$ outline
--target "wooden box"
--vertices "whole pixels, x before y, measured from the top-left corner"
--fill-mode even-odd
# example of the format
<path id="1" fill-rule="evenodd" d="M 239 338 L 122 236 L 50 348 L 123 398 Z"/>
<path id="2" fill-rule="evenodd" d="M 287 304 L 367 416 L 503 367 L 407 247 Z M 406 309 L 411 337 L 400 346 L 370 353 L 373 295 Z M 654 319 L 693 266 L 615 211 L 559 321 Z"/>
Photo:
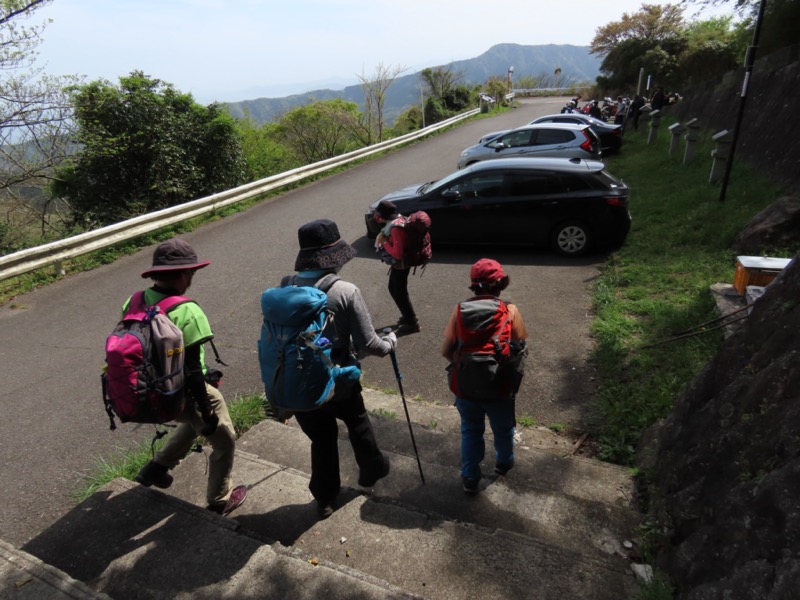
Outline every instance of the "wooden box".
<path id="1" fill-rule="evenodd" d="M 791 259 L 783 258 L 748 256 L 738 256 L 733 284 L 738 293 L 744 295 L 748 285 L 763 286 L 767 286 L 789 263 Z"/>

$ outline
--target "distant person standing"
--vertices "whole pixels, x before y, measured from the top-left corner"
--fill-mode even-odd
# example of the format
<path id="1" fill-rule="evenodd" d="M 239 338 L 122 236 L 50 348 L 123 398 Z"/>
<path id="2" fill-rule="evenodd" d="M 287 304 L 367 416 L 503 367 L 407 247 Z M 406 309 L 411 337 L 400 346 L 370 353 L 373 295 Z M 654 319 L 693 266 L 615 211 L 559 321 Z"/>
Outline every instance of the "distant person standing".
<path id="1" fill-rule="evenodd" d="M 634 130 L 638 130 L 638 124 L 641 113 L 642 108 L 645 104 L 644 98 L 638 93 L 634 98 L 630 106 L 630 117 L 632 121 Z"/>
<path id="2" fill-rule="evenodd" d="M 651 106 L 651 110 L 662 110 L 666 103 L 666 96 L 664 92 L 663 87 L 657 86 L 652 97 L 650 101 Z"/>
<path id="3" fill-rule="evenodd" d="M 510 280 L 499 263 L 484 257 L 471 266 L 469 288 L 475 296 L 455 306 L 444 332 L 441 354 L 451 362 L 448 368 L 449 386 L 456 396 L 455 403 L 461 417 L 461 476 L 464 491 L 470 494 L 478 493 L 482 474 L 480 466 L 485 454 L 485 420 L 487 416 L 494 436 L 495 472 L 504 476 L 514 465 L 515 397 L 522 379 L 528 334 L 523 319 L 516 306 L 499 299 L 500 294 L 509 284 Z"/>

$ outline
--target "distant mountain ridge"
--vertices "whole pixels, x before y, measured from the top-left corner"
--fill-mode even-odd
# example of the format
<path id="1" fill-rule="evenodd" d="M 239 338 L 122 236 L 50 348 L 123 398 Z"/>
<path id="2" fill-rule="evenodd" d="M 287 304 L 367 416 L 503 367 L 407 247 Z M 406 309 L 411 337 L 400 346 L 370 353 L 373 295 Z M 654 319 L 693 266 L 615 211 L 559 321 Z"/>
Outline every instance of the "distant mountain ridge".
<path id="1" fill-rule="evenodd" d="M 502 78 L 507 76 L 509 67 L 514 66 L 514 79 L 524 76 L 552 76 L 557 66 L 561 71 L 561 77 L 567 85 L 574 83 L 593 82 L 599 73 L 601 59 L 590 54 L 588 46 L 497 44 L 476 58 L 451 62 L 445 65 L 437 65 L 430 68 L 443 67 L 464 75 L 459 83 L 472 84 L 482 84 L 493 75 Z M 352 85 L 340 90 L 321 89 L 279 98 L 261 98 L 226 104 L 235 118 L 249 117 L 259 123 L 278 120 L 286 111 L 317 101 L 341 98 L 363 106 L 363 94 L 359 85 Z M 410 106 L 420 103 L 420 71 L 397 78 L 387 92 L 385 115 L 390 122 Z"/>

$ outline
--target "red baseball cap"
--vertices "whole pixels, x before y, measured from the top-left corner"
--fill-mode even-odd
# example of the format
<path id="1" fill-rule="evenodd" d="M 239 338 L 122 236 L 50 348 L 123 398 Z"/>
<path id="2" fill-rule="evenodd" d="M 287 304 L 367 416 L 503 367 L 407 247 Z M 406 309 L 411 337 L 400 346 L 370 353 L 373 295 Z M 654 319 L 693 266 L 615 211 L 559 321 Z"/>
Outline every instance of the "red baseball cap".
<path id="1" fill-rule="evenodd" d="M 470 275 L 473 282 L 483 281 L 484 282 L 498 281 L 506 277 L 502 266 L 495 260 L 486 258 L 482 258 L 472 265 Z"/>

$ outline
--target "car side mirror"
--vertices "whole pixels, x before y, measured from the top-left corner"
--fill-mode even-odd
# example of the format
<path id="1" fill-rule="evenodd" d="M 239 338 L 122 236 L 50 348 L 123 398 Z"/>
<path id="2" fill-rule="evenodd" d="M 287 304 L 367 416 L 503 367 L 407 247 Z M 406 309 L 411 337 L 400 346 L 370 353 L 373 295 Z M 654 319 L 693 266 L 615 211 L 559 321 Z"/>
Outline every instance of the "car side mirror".
<path id="1" fill-rule="evenodd" d="M 502 142 L 497 142 L 492 145 L 496 153 L 506 148 L 506 145 Z"/>
<path id="2" fill-rule="evenodd" d="M 443 199 L 449 202 L 455 202 L 461 199 L 461 193 L 455 190 L 446 190 L 440 195 Z"/>

